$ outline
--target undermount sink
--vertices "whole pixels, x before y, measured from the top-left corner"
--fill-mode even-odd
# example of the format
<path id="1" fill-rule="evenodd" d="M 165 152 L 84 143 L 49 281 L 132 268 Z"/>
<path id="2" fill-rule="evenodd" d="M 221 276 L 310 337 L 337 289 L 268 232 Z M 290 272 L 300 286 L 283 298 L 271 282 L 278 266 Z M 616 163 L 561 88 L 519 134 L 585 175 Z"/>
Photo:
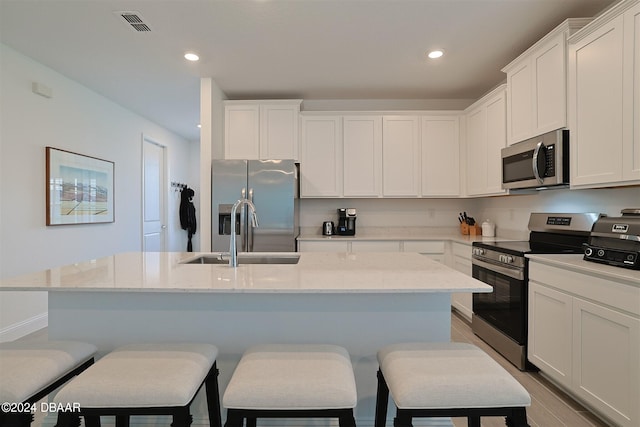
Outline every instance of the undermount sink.
<path id="1" fill-rule="evenodd" d="M 297 264 L 301 255 L 292 253 L 240 253 L 238 256 L 238 264 Z M 191 259 L 183 261 L 184 264 L 229 264 L 229 254 L 214 253 L 210 254 L 204 255 Z"/>

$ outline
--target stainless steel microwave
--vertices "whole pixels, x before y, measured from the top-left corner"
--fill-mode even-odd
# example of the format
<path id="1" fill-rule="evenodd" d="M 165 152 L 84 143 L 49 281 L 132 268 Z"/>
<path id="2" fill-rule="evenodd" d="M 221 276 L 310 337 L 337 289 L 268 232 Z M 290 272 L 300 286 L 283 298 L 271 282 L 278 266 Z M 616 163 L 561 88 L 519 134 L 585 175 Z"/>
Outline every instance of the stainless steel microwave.
<path id="1" fill-rule="evenodd" d="M 559 129 L 512 145 L 501 150 L 502 164 L 502 188 L 511 190 L 518 189 L 542 189 L 551 187 L 568 186 L 569 182 L 569 131 L 565 129 Z"/>

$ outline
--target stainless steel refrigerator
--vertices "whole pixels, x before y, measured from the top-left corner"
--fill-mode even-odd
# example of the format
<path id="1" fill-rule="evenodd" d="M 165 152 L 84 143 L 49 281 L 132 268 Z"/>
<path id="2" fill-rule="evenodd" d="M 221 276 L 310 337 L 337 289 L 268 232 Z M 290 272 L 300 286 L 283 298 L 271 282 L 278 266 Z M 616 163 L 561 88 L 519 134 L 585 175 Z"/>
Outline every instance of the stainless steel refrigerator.
<path id="1" fill-rule="evenodd" d="M 212 250 L 216 252 L 228 252 L 230 236 L 234 229 L 237 236 L 237 247 L 239 252 L 296 252 L 296 239 L 299 233 L 298 212 L 299 191 L 298 166 L 293 160 L 212 160 Z M 252 201 L 256 208 L 259 226 L 254 228 L 248 220 L 247 209 L 245 205 L 237 210 L 235 219 L 230 218 L 233 204 L 240 198 L 246 198 Z"/>

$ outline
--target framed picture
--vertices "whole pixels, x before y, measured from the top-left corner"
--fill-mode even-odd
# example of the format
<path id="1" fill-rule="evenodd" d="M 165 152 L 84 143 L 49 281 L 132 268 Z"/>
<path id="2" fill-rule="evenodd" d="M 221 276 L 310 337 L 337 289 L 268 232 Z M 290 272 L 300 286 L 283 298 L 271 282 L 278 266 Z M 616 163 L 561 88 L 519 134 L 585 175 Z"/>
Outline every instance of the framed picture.
<path id="1" fill-rule="evenodd" d="M 46 205 L 47 209 L 46 220 L 46 225 L 64 225 L 114 222 L 114 162 L 104 160 L 46 146 Z"/>

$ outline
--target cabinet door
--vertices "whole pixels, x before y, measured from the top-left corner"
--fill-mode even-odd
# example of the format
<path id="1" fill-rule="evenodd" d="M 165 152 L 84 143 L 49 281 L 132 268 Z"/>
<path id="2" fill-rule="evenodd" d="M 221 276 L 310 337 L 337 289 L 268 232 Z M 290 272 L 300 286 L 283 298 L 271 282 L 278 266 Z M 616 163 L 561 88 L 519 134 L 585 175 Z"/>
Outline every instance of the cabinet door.
<path id="1" fill-rule="evenodd" d="M 448 116 L 449 117 L 421 117 L 421 144 L 422 160 L 421 165 L 422 179 L 421 192 L 422 196 L 458 196 L 460 192 L 460 179 L 459 130 L 459 117 Z"/>
<path id="2" fill-rule="evenodd" d="M 519 66 L 510 71 L 507 76 L 508 92 L 508 100 L 509 122 L 508 129 L 509 143 L 513 144 L 524 140 L 530 137 L 533 129 L 532 110 L 533 100 L 532 87 L 533 81 L 531 60 L 523 60 Z"/>
<path id="3" fill-rule="evenodd" d="M 299 105 L 268 104 L 260 106 L 260 155 L 262 159 L 298 159 L 298 133 Z"/>
<path id="4" fill-rule="evenodd" d="M 561 33 L 544 45 L 533 55 L 532 62 L 534 80 L 533 84 L 534 96 L 534 133 L 531 137 L 557 129 L 565 127 L 567 122 L 566 113 L 566 38 L 565 33 Z"/>
<path id="5" fill-rule="evenodd" d="M 419 139 L 419 118 L 414 116 L 384 116 L 383 121 L 383 196 L 392 196 L 417 197 L 419 193 L 420 170 Z"/>
<path id="6" fill-rule="evenodd" d="M 501 149 L 506 146 L 506 98 L 505 91 L 503 91 L 487 101 L 486 108 L 487 132 L 485 154 L 486 158 L 485 183 L 485 190 L 486 194 L 498 194 L 506 192 L 502 188 L 502 170 Z"/>
<path id="7" fill-rule="evenodd" d="M 624 91 L 624 122 L 626 122 L 623 151 L 623 180 L 640 180 L 640 3 L 624 13 L 624 47 L 625 69 L 624 82 L 630 84 Z"/>
<path id="8" fill-rule="evenodd" d="M 485 173 L 487 166 L 487 157 L 485 152 L 486 144 L 487 127 L 486 112 L 486 108 L 477 108 L 469 113 L 467 117 L 467 136 L 466 140 L 467 158 L 466 176 L 467 180 L 467 191 L 468 195 L 481 195 L 486 191 L 485 184 L 486 180 Z"/>
<path id="9" fill-rule="evenodd" d="M 623 112 L 623 16 L 621 15 L 569 47 L 569 126 L 571 130 L 571 148 L 570 152 L 571 186 L 595 186 L 622 180 Z"/>
<path id="10" fill-rule="evenodd" d="M 374 197 L 381 196 L 382 178 L 382 116 L 345 116 L 343 120 L 344 168 L 344 196 L 353 197 Z"/>
<path id="11" fill-rule="evenodd" d="M 300 173 L 301 177 L 301 197 L 342 197 L 342 119 L 338 116 L 308 116 L 301 119 L 302 132 Z"/>
<path id="12" fill-rule="evenodd" d="M 572 347 L 572 296 L 541 285 L 530 280 L 529 282 L 528 341 L 527 356 L 530 361 L 559 383 L 568 387 L 571 387 Z"/>
<path id="13" fill-rule="evenodd" d="M 578 396 L 601 411 L 621 426 L 638 426 L 640 421 L 639 410 L 640 394 L 639 390 L 640 366 L 640 319 L 610 309 L 575 297 L 573 309 L 574 337 L 573 375 L 574 389 Z"/>
<path id="14" fill-rule="evenodd" d="M 259 139 L 260 135 L 260 110 L 258 104 L 248 104 L 244 105 L 225 105 L 225 136 L 224 140 L 225 146 L 225 159 L 260 159 Z"/>

